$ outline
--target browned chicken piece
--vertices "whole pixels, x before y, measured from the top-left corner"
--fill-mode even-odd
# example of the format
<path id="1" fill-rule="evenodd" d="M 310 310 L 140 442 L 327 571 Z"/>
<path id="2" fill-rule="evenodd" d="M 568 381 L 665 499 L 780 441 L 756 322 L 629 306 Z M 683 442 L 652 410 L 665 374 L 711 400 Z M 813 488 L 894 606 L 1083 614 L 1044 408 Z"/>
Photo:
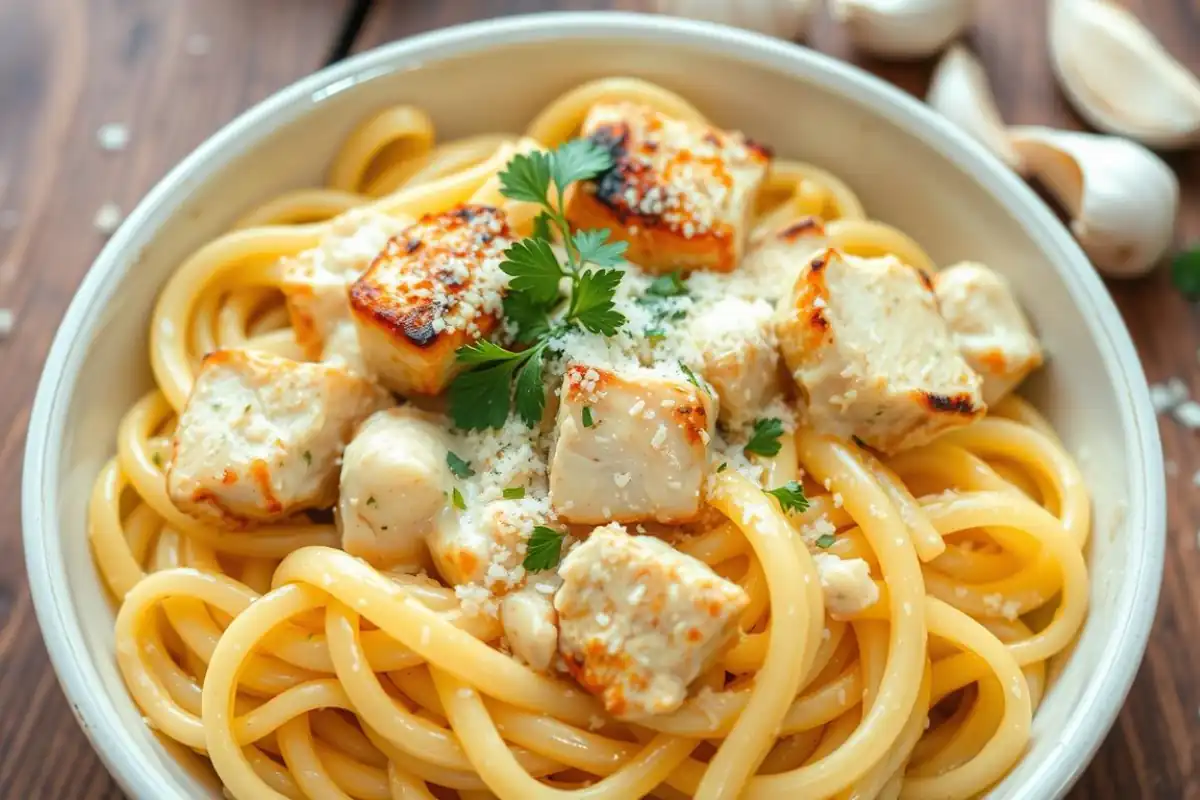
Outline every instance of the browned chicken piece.
<path id="1" fill-rule="evenodd" d="M 498 267 L 512 239 L 503 211 L 487 206 L 461 206 L 442 213 L 428 215 L 393 238 L 365 272 L 350 288 L 350 303 L 366 368 L 387 388 L 404 395 L 435 395 L 441 393 L 460 369 L 454 354 L 458 348 L 487 336 L 497 327 L 502 313 L 502 302 L 508 278 Z"/>
<path id="2" fill-rule="evenodd" d="M 578 185 L 570 197 L 566 216 L 578 228 L 608 228 L 614 237 L 630 243 L 625 258 L 651 272 L 700 269 L 728 272 L 736 268 L 742 258 L 755 197 L 771 158 L 766 149 L 740 134 L 669 117 L 650 108 L 628 103 L 594 105 L 583 123 L 582 134 L 612 152 L 614 167 L 592 180 Z"/>

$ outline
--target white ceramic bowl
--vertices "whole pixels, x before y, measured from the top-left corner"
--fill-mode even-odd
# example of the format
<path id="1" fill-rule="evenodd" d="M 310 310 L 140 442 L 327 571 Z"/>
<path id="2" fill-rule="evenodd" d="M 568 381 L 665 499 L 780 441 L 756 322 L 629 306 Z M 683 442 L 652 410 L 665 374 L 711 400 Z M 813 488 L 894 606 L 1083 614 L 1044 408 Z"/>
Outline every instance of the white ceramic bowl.
<path id="1" fill-rule="evenodd" d="M 124 688 L 114 660 L 111 609 L 92 564 L 85 529 L 85 508 L 94 477 L 114 448 L 114 432 L 122 412 L 150 386 L 146 329 L 156 294 L 185 254 L 222 230 L 242 210 L 285 189 L 317 184 L 342 136 L 374 109 L 405 101 L 428 109 L 445 137 L 492 130 L 520 130 L 545 102 L 581 80 L 619 73 L 641 76 L 683 93 L 718 123 L 742 129 L 788 156 L 804 158 L 838 173 L 861 195 L 871 215 L 900 227 L 918 240 L 939 264 L 970 257 L 987 262 L 1012 279 L 1050 354 L 1049 365 L 1026 389 L 1078 458 L 1095 499 L 1090 615 L 1072 657 L 1066 661 L 1035 720 L 1033 744 L 1020 764 L 993 792 L 993 798 L 1052 798 L 1065 792 L 1089 760 L 1120 709 L 1141 658 L 1156 606 L 1165 540 L 1164 484 L 1159 438 L 1141 367 L 1118 312 L 1079 249 L 1034 193 L 972 142 L 910 97 L 853 67 L 781 41 L 713 25 L 624 14 L 546 14 L 467 25 L 411 38 L 354 58 L 302 80 L 252 109 L 218 132 L 154 188 L 102 252 L 73 300 L 47 359 L 30 424 L 23 487 L 24 539 L 35 609 L 59 679 L 84 730 L 122 787 L 134 798 L 160 800 L 221 794 L 209 775 L 150 733 Z"/>

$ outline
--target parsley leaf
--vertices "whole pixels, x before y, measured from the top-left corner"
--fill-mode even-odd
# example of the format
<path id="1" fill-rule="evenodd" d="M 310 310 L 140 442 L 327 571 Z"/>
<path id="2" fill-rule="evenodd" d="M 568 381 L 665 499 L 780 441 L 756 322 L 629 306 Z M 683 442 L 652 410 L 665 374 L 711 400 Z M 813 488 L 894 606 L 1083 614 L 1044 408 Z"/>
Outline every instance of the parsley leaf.
<path id="1" fill-rule="evenodd" d="M 568 315 L 568 321 L 576 321 L 590 332 L 610 336 L 616 333 L 626 322 L 626 318 L 615 309 L 613 300 L 617 286 L 623 277 L 623 271 L 616 269 L 602 269 L 583 272 L 579 277 L 572 299 L 573 308 Z"/>
<path id="2" fill-rule="evenodd" d="M 452 502 L 455 508 L 459 510 L 465 510 L 466 508 L 464 499 L 458 488 L 454 488 L 452 491 Z"/>
<path id="3" fill-rule="evenodd" d="M 774 496 L 779 502 L 782 509 L 785 513 L 802 512 L 808 509 L 809 502 L 804 493 L 803 488 L 798 481 L 789 481 L 782 486 L 769 490 L 765 490 L 765 493 Z"/>
<path id="4" fill-rule="evenodd" d="M 744 449 L 746 453 L 767 456 L 773 456 L 779 453 L 781 446 L 780 438 L 784 432 L 782 421 L 777 418 L 760 418 L 755 421 L 752 434 Z"/>
<path id="5" fill-rule="evenodd" d="M 557 565 L 561 557 L 562 546 L 565 535 L 545 526 L 536 526 L 533 531 L 527 543 L 527 551 L 522 565 L 528 572 L 533 572 L 551 569 Z"/>
<path id="6" fill-rule="evenodd" d="M 726 470 L 728 466 L 727 462 L 722 462 L 716 471 L 718 474 Z"/>
<path id="7" fill-rule="evenodd" d="M 487 340 L 481 340 L 472 344 L 461 347 L 456 351 L 456 360 L 461 363 L 475 365 L 489 365 L 500 362 L 522 358 L 522 354 L 510 351 Z"/>
<path id="8" fill-rule="evenodd" d="M 501 185 L 500 192 L 504 197 L 516 200 L 546 204 L 551 174 L 550 154 L 540 151 L 515 155 L 499 175 Z"/>
<path id="9" fill-rule="evenodd" d="M 532 222 L 532 235 L 534 238 L 551 241 L 553 237 L 550 225 L 551 221 L 551 217 L 548 213 L 543 211 L 536 216 Z"/>
<path id="10" fill-rule="evenodd" d="M 534 302 L 528 295 L 519 293 L 510 293 L 503 299 L 503 309 L 505 318 L 516 325 L 517 331 L 515 337 L 518 343 L 528 344 L 535 342 L 550 331 L 551 325 L 547 309 L 544 305 Z"/>
<path id="11" fill-rule="evenodd" d="M 677 270 L 655 278 L 647 288 L 645 294 L 657 297 L 672 297 L 687 294 L 687 288 L 682 279 L 681 272 Z"/>
<path id="12" fill-rule="evenodd" d="M 526 425 L 532 428 L 538 425 L 542 418 L 545 402 L 545 387 L 543 381 L 543 345 L 538 345 L 526 352 L 530 354 L 516 373 L 516 382 L 515 401 L 518 414 Z"/>
<path id="13" fill-rule="evenodd" d="M 511 359 L 478 368 L 458 375 L 450 385 L 448 393 L 450 413 L 455 425 L 463 430 L 478 430 L 503 427 L 510 410 L 510 384 L 514 371 L 523 362 L 519 359 Z"/>
<path id="14" fill-rule="evenodd" d="M 562 143 L 553 152 L 549 161 L 549 172 L 561 196 L 569 185 L 577 181 L 591 178 L 613 167 L 612 157 L 609 151 L 592 140 L 584 138 L 577 138 Z"/>
<path id="15" fill-rule="evenodd" d="M 585 428 L 591 428 L 594 424 L 592 408 L 589 406 L 584 406 L 581 413 L 581 419 L 582 423 Z"/>
<path id="16" fill-rule="evenodd" d="M 449 468 L 453 475 L 459 479 L 473 477 L 476 473 L 470 466 L 470 462 L 466 461 L 451 451 L 447 451 L 446 461 Z"/>
<path id="17" fill-rule="evenodd" d="M 571 239 L 581 262 L 589 262 L 599 267 L 615 267 L 623 261 L 623 256 L 627 248 L 627 243 L 623 241 L 607 241 L 611 233 L 606 229 L 598 230 L 584 230 L 576 232 Z"/>
<path id="18" fill-rule="evenodd" d="M 819 548 L 826 549 L 833 545 L 836 540 L 834 535 L 826 533 L 816 539 L 816 544 Z"/>
<path id="19" fill-rule="evenodd" d="M 524 499 L 526 491 L 524 487 L 517 486 L 519 487 L 512 487 L 503 489 L 502 494 L 503 498 L 512 500 L 519 499 Z"/>
<path id="20" fill-rule="evenodd" d="M 514 243 L 505 252 L 505 259 L 500 265 L 500 269 L 512 278 L 509 285 L 509 292 L 527 294 L 534 303 L 549 304 L 557 300 L 559 292 L 559 281 L 565 275 L 547 239 L 527 238 Z"/>
<path id="21" fill-rule="evenodd" d="M 1173 258 L 1171 264 L 1171 273 L 1172 281 L 1176 288 L 1189 299 L 1195 299 L 1200 298 L 1200 246 L 1176 254 Z"/>

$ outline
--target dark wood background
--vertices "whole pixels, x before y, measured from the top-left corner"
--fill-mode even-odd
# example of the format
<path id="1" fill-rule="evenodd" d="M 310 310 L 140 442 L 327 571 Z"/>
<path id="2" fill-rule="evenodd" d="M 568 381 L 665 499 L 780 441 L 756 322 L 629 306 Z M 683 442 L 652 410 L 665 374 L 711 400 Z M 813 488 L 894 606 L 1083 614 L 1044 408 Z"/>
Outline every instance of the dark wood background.
<path id="1" fill-rule="evenodd" d="M 71 716 L 51 670 L 31 609 L 20 546 L 19 493 L 22 451 L 35 384 L 55 329 L 78 283 L 104 241 L 92 224 L 97 209 L 111 201 L 127 211 L 172 165 L 233 116 L 281 87 L 338 57 L 432 28 L 474 19 L 556 8 L 645 8 L 651 0 L 553 2 L 549 0 L 142 0 L 0 0 L 0 305 L 16 312 L 15 333 L 0 344 L 0 702 L 0 798 L 64 798 L 86 800 L 122 797 Z M 1170 535 L 1160 610 L 1145 662 L 1119 720 L 1072 798 L 1200 798 L 1200 489 L 1192 483 L 1200 464 L 1198 436 L 1165 419 L 1161 424 L 1168 469 Z M 1047 61 L 1042 0 L 981 0 L 981 14 L 970 40 L 989 68 L 1002 112 L 1009 122 L 1081 127 L 1052 80 Z M 1173 290 L 1164 269 L 1143 280 L 1110 285 L 1153 382 L 1179 375 L 1200 397 L 1200 313 Z M 1125 0 L 1177 56 L 1200 72 L 1200 4 L 1195 0 Z M 809 40 L 817 49 L 854 61 L 916 95 L 927 87 L 933 63 L 890 64 L 855 56 L 837 27 L 822 16 Z M 1184 188 L 1178 243 L 1200 239 L 1200 152 L 1170 157 Z M 133 139 L 125 152 L 104 152 L 96 145 L 96 129 L 111 121 L 129 126 Z"/>

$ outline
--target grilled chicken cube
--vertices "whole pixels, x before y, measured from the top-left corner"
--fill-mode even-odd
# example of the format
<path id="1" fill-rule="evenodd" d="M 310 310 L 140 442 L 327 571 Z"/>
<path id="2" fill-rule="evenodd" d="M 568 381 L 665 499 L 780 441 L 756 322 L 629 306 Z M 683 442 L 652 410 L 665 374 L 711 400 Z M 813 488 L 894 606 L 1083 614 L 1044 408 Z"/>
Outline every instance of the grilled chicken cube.
<path id="1" fill-rule="evenodd" d="M 629 242 L 626 258 L 649 271 L 668 271 L 676 269 L 704 269 L 731 272 L 741 260 L 755 197 L 770 161 L 769 152 L 742 135 L 668 117 L 648 107 L 627 103 L 593 105 L 583 124 L 582 135 L 610 151 L 615 165 L 593 180 L 579 184 L 569 199 L 567 217 L 579 228 L 607 228 L 614 231 L 614 237 Z"/>
<path id="2" fill-rule="evenodd" d="M 715 390 L 719 399 L 719 419 L 733 429 L 753 420 L 756 412 L 774 397 L 778 390 L 778 355 L 773 323 L 773 308 L 765 301 L 726 297 L 701 310 L 692 317 L 689 332 L 703 359 L 703 376 Z"/>
<path id="3" fill-rule="evenodd" d="M 556 438 L 550 461 L 550 491 L 552 506 L 559 518 L 570 523 L 600 524 L 608 521 L 680 523 L 693 519 L 700 511 L 702 486 L 708 470 L 708 447 L 716 417 L 715 404 L 706 387 L 701 388 L 684 378 L 665 378 L 653 372 L 614 372 L 578 364 L 568 367 L 561 386 Z"/>
<path id="4" fill-rule="evenodd" d="M 487 206 L 461 206 L 439 214 L 428 215 L 389 241 L 386 247 L 350 289 L 350 303 L 366 367 L 388 388 L 405 395 L 439 395 L 458 371 L 455 350 L 485 337 L 496 328 L 502 312 L 502 301 L 508 278 L 498 267 L 512 238 L 503 211 Z"/>
<path id="5" fill-rule="evenodd" d="M 357 424 L 373 412 L 392 403 L 390 396 L 372 383 L 331 365 L 302 363 L 264 353 L 239 350 L 219 350 L 206 357 L 178 423 L 166 480 L 170 499 L 181 510 L 198 519 L 236 530 L 253 523 L 278 521 L 300 510 L 331 507 L 337 496 L 338 459 Z"/>
<path id="6" fill-rule="evenodd" d="M 829 248 L 823 221 L 816 217 L 804 217 L 787 225 L 760 241 L 752 245 L 738 271 L 745 284 L 752 289 L 754 297 L 775 302 L 788 293 L 803 270 L 817 253 Z"/>
<path id="7" fill-rule="evenodd" d="M 750 600 L 739 586 L 718 576 L 704 563 L 678 551 L 652 536 L 630 536 L 620 524 L 597 528 L 563 560 L 559 573 L 563 583 L 554 600 L 559 622 L 559 650 L 570 672 L 586 689 L 601 696 L 609 713 L 628 720 L 672 712 L 684 702 L 689 684 L 708 668 L 737 632 L 739 616 Z"/>
<path id="8" fill-rule="evenodd" d="M 990 405 L 998 402 L 1044 362 L 1042 350 L 1006 279 L 981 264 L 965 262 L 940 271 L 934 278 L 934 286 L 941 314 L 949 325 L 961 354 L 983 380 L 983 400 Z"/>
<path id="9" fill-rule="evenodd" d="M 817 552 L 812 555 L 818 573 L 826 610 L 835 616 L 852 615 L 871 606 L 880 598 L 879 588 L 870 577 L 869 565 L 861 558 L 844 559 L 834 554 Z"/>
<path id="10" fill-rule="evenodd" d="M 960 356 L 949 328 L 940 315 L 929 277 L 893 257 L 860 258 L 829 249 L 814 257 L 800 274 L 789 297 L 781 300 L 777 313 L 776 332 L 785 361 L 806 398 L 808 421 L 816 430 L 846 438 L 854 436 L 882 452 L 889 453 L 926 443 L 944 430 L 973 422 L 987 410 L 980 393 L 981 380 Z"/>
<path id="11" fill-rule="evenodd" d="M 385 247 L 389 239 L 405 227 L 399 219 L 368 209 L 353 209 L 332 220 L 329 230 L 316 247 L 282 261 L 283 276 L 281 284 L 296 339 L 308 359 L 321 359 L 326 342 L 339 324 L 349 321 L 348 289 Z"/>
<path id="12" fill-rule="evenodd" d="M 365 421 L 345 450 L 341 468 L 338 519 L 345 551 L 377 565 L 412 567 L 420 564 L 425 550 L 425 537 L 432 530 L 435 520 L 447 505 L 452 479 L 447 463 L 448 450 L 443 427 L 426 415 L 410 406 L 378 411 Z"/>
<path id="13" fill-rule="evenodd" d="M 373 379 L 373 376 L 364 362 L 356 328 L 349 319 L 344 319 L 334 325 L 326 338 L 319 359 L 328 364 L 344 368 L 354 374 Z"/>
<path id="14" fill-rule="evenodd" d="M 450 506 L 437 520 L 427 542 L 435 565 L 442 578 L 451 585 L 477 584 L 501 594 L 519 585 L 525 575 L 521 565 L 524 553 L 523 546 L 535 526 L 543 523 L 545 519 L 530 511 L 531 502 L 522 500 L 500 500 L 482 503 L 471 502 L 463 509 Z"/>
<path id="15" fill-rule="evenodd" d="M 504 633 L 512 653 L 533 669 L 544 672 L 548 671 L 557 651 L 558 638 L 557 615 L 550 595 L 540 590 L 536 583 L 504 596 L 500 604 L 500 617 Z"/>

